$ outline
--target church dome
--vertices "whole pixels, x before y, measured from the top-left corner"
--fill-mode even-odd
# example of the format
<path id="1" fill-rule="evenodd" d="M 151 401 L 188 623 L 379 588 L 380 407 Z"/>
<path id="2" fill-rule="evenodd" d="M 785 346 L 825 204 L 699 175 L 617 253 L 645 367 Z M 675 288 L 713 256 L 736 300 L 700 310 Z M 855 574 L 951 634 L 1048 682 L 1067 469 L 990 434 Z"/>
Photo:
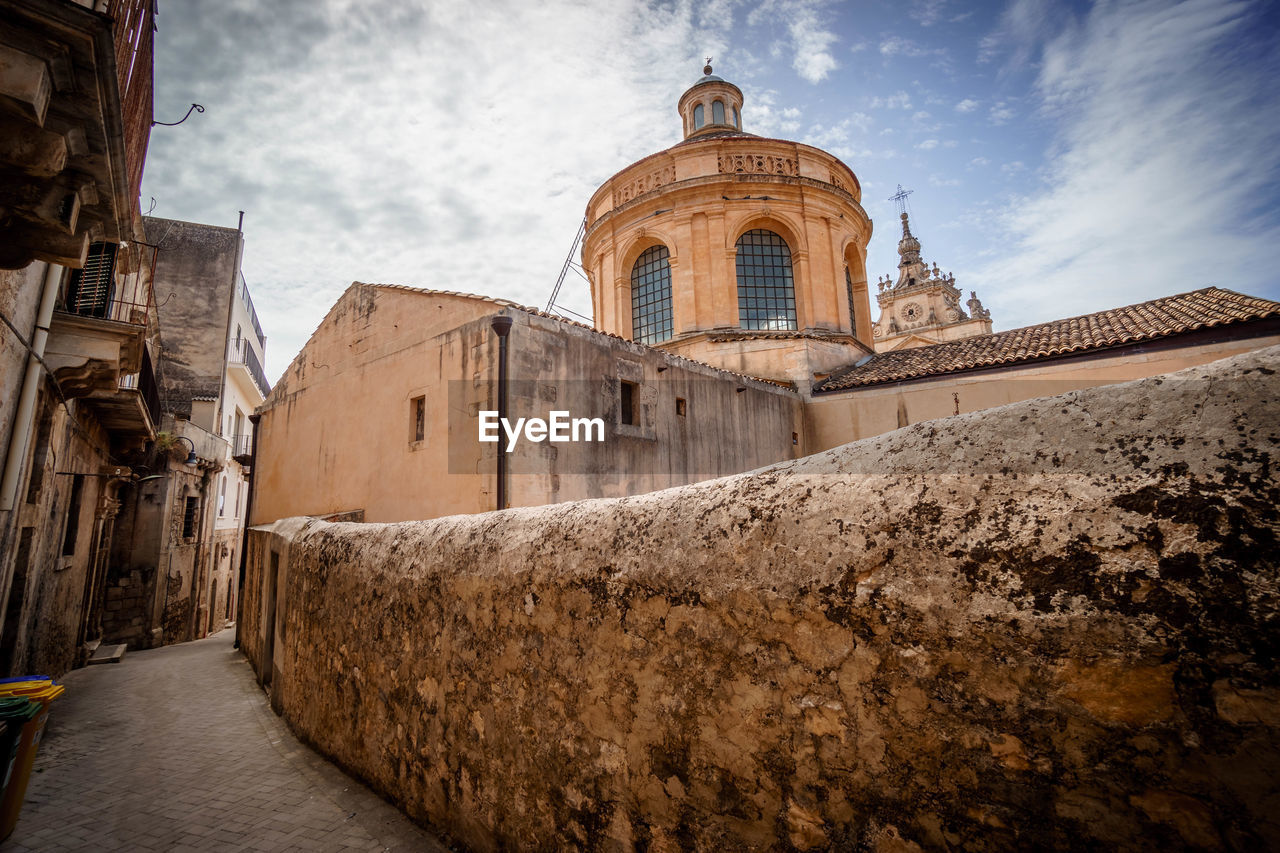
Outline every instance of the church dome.
<path id="1" fill-rule="evenodd" d="M 711 65 L 677 100 L 683 139 L 630 165 L 607 180 L 588 201 L 581 263 L 591 285 L 594 321 L 597 328 L 704 362 L 761 377 L 802 382 L 871 351 L 870 307 L 866 289 L 865 254 L 872 223 L 860 203 L 861 189 L 854 171 L 832 154 L 804 143 L 752 135 L 742 129 L 743 91 L 712 72 Z"/>

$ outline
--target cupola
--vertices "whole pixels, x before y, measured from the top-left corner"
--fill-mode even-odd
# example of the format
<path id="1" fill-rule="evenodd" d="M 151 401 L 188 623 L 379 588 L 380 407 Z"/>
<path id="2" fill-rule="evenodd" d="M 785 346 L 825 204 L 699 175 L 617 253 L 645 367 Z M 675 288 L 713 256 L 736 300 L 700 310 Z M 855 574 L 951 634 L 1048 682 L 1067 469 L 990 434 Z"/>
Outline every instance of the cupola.
<path id="1" fill-rule="evenodd" d="M 678 111 L 682 118 L 684 138 L 688 139 L 716 133 L 741 132 L 741 112 L 743 97 L 739 87 L 712 74 L 712 65 L 708 64 L 703 69 L 704 75 L 680 97 L 678 104 Z"/>

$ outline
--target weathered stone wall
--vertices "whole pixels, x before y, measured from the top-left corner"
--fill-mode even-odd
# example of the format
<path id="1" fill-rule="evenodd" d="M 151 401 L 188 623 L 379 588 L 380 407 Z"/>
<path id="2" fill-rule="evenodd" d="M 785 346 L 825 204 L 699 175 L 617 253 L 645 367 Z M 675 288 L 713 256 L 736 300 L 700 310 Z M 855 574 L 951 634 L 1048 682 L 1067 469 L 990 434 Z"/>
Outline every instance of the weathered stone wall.
<path id="1" fill-rule="evenodd" d="M 1024 849 L 1258 849 L 1279 847 L 1280 644 L 1275 457 L 1280 439 L 1280 350 L 1274 348 L 1176 374 L 929 422 L 758 472 L 636 497 L 387 525 L 290 520 L 255 534 L 241 631 L 244 650 L 271 685 L 273 703 L 303 737 L 422 819 L 473 849 Z"/>

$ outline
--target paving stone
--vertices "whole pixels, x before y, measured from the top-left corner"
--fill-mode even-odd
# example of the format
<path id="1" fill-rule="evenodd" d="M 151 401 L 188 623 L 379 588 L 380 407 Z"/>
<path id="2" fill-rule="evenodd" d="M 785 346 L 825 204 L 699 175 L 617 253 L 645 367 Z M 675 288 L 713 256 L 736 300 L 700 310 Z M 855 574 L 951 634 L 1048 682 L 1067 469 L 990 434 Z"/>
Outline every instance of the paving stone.
<path id="1" fill-rule="evenodd" d="M 255 850 L 359 848 L 398 851 L 446 851 L 438 841 L 359 783 L 298 742 L 268 706 L 243 656 L 233 648 L 233 630 L 203 640 L 148 651 L 131 651 L 116 665 L 75 670 L 62 679 L 69 691 L 54 706 L 36 762 L 22 815 L 12 836 L 0 846 L 2 853 L 86 850 Z"/>

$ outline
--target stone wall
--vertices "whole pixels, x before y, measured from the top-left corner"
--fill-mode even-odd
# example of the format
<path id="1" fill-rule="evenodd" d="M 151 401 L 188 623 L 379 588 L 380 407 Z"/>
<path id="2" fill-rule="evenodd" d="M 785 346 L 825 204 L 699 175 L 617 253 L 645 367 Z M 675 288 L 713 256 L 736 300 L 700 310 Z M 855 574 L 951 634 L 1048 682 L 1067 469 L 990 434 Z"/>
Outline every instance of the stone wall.
<path id="1" fill-rule="evenodd" d="M 642 496 L 397 524 L 333 524 L 296 518 L 254 533 L 241 631 L 243 648 L 298 734 L 437 830 L 472 849 L 736 850 L 743 849 L 1258 849 L 1279 847 L 1280 649 L 1275 458 L 1280 437 L 1280 349 L 1275 348 L 1175 374 L 928 422 L 761 471 Z"/>

